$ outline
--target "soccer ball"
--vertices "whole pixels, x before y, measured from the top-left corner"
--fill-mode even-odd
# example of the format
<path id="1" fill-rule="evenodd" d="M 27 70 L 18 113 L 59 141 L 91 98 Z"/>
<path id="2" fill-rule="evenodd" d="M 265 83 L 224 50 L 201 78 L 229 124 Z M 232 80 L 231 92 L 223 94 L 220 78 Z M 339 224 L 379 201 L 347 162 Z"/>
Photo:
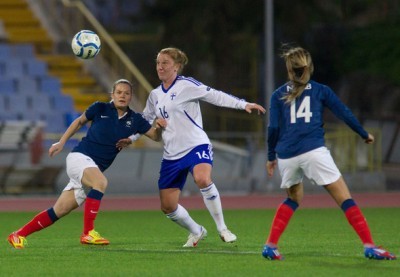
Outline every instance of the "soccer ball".
<path id="1" fill-rule="evenodd" d="M 99 52 L 101 48 L 101 43 L 100 39 L 96 33 L 92 31 L 88 30 L 80 30 L 73 38 L 71 44 L 72 49 L 74 54 L 78 57 L 84 59 L 89 59 L 93 58 L 98 55 Z"/>

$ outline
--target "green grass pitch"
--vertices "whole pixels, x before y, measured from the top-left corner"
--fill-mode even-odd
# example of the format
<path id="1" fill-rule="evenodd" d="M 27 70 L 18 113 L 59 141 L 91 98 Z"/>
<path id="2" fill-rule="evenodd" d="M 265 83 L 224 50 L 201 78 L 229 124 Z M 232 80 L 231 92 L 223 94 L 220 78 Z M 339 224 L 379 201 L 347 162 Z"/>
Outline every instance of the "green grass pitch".
<path id="1" fill-rule="evenodd" d="M 227 224 L 238 237 L 238 241 L 233 244 L 223 243 L 218 236 L 214 223 L 207 211 L 199 210 L 190 211 L 193 218 L 205 226 L 209 236 L 194 249 L 181 248 L 187 237 L 187 232 L 170 221 L 159 211 L 142 211 L 100 212 L 96 221 L 96 229 L 111 242 L 109 246 L 89 246 L 79 244 L 79 238 L 82 228 L 82 212 L 76 211 L 60 220 L 54 225 L 28 237 L 28 246 L 21 250 L 12 249 L 6 240 L 8 234 L 24 224 L 33 217 L 35 213 L 0 213 L 2 244 L 0 255 L 0 276 L 220 276 L 385 276 L 400 276 L 400 260 L 388 261 L 377 261 L 364 258 L 362 244 L 351 228 L 340 209 L 298 209 L 280 241 L 280 250 L 285 257 L 285 261 L 268 261 L 261 256 L 261 251 L 267 235 L 275 210 L 225 210 L 225 217 Z M 398 256 L 400 245 L 400 208 L 367 208 L 363 209 L 376 243 L 383 246 Z"/>

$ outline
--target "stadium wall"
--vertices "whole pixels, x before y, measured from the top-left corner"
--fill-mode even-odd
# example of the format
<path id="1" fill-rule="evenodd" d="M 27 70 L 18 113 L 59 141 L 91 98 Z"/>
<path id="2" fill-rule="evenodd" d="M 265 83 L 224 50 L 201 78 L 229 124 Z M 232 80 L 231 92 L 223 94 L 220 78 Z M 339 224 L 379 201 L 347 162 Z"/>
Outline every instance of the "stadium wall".
<path id="1" fill-rule="evenodd" d="M 265 167 L 265 151 L 261 150 L 254 156 L 250 157 L 251 160 L 221 151 L 214 150 L 214 160 L 213 179 L 220 191 L 226 194 L 242 194 L 270 192 L 279 192 L 280 179 L 277 172 L 273 178 L 267 178 Z M 157 182 L 162 154 L 162 149 L 127 149 L 118 155 L 114 163 L 105 173 L 109 180 L 109 185 L 107 192 L 111 194 L 138 194 L 147 195 L 158 194 Z M 345 179 L 352 191 L 385 191 L 385 174 L 382 172 L 358 172 L 352 173 L 344 174 Z M 42 163 L 47 164 L 64 166 L 67 152 L 59 154 L 56 158 L 45 158 Z M 190 174 L 189 174 L 184 192 L 186 195 L 197 194 L 198 190 Z M 64 169 L 58 178 L 56 186 L 56 191 L 61 191 L 68 181 L 68 177 Z M 320 192 L 322 189 L 305 180 L 305 190 L 309 192 Z"/>

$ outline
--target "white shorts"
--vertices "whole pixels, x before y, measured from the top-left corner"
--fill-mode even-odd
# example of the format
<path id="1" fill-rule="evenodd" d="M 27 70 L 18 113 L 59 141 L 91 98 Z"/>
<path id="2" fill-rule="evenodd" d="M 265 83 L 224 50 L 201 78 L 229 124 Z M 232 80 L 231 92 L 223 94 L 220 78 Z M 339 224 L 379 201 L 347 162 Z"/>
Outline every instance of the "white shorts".
<path id="1" fill-rule="evenodd" d="M 85 188 L 81 182 L 83 175 L 84 169 L 91 167 L 98 167 L 97 165 L 90 157 L 78 152 L 70 152 L 66 158 L 66 170 L 67 174 L 70 179 L 69 182 L 63 190 L 64 191 L 74 190 L 75 198 L 80 207 L 85 200 L 86 196 Z"/>
<path id="2" fill-rule="evenodd" d="M 278 159 L 278 166 L 282 179 L 281 188 L 289 188 L 294 185 L 302 182 L 304 175 L 313 182 L 321 186 L 330 184 L 336 181 L 340 178 L 341 174 L 332 157 L 329 150 L 325 147 L 321 147 L 295 157 L 287 159 Z"/>

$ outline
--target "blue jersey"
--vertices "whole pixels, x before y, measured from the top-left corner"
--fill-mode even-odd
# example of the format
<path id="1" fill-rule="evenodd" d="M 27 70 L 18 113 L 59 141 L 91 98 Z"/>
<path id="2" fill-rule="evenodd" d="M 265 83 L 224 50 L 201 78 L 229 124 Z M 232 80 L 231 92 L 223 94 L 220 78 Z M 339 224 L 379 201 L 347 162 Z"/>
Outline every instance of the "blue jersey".
<path id="1" fill-rule="evenodd" d="M 282 98 L 290 89 L 290 85 L 286 84 L 278 88 L 272 95 L 270 106 L 270 120 L 268 128 L 268 160 L 273 161 L 278 157 L 284 159 L 293 157 L 325 145 L 323 123 L 323 112 L 325 107 L 331 110 L 338 118 L 346 123 L 351 129 L 357 133 L 364 139 L 368 139 L 368 134 L 355 117 L 348 107 L 344 105 L 332 90 L 328 86 L 320 84 L 314 81 L 310 81 L 301 95 L 290 103 L 286 103 Z"/>
<path id="2" fill-rule="evenodd" d="M 121 139 L 137 133 L 144 134 L 152 127 L 140 114 L 135 112 L 128 108 L 127 112 L 122 118 L 118 118 L 118 114 L 113 102 L 103 103 L 105 102 L 94 102 L 85 112 L 86 117 L 91 123 L 86 135 L 72 151 L 73 152 L 79 152 L 92 158 L 102 171 L 106 170 L 112 163 L 119 151 L 116 147 L 116 143 Z"/>

